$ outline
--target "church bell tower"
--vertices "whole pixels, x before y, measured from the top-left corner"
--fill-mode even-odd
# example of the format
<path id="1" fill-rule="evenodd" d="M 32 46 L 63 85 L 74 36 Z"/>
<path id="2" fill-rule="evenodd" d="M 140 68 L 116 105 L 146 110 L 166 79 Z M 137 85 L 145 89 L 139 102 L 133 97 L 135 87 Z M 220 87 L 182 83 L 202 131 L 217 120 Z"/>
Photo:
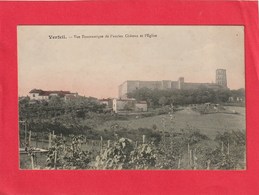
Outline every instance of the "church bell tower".
<path id="1" fill-rule="evenodd" d="M 216 72 L 216 84 L 220 85 L 226 88 L 227 88 L 227 80 L 226 69 L 217 69 Z"/>

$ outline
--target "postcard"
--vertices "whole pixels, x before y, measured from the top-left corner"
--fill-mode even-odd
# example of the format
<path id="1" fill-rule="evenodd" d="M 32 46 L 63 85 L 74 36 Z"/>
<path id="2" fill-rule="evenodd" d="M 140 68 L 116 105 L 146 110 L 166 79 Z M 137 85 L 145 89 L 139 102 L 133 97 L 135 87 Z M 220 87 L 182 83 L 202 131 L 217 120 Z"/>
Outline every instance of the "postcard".
<path id="1" fill-rule="evenodd" d="M 246 117 L 244 39 L 244 26 L 217 25 L 28 25 L 18 25 L 18 79 L 19 111 L 19 151 L 20 169 L 49 170 L 210 170 L 246 170 Z"/>

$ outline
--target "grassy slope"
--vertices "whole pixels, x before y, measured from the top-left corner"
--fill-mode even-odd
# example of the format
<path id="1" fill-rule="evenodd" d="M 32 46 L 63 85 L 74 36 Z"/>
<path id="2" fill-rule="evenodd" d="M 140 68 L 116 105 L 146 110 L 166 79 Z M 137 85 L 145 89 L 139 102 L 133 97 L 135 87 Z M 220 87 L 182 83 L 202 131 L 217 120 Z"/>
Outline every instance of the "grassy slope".
<path id="1" fill-rule="evenodd" d="M 203 133 L 213 138 L 216 135 L 217 131 L 221 132 L 225 130 L 234 130 L 245 129 L 245 109 L 240 107 L 236 108 L 237 107 L 230 107 L 230 109 L 238 111 L 240 113 L 239 115 L 231 114 L 224 114 L 220 113 L 212 114 L 201 115 L 187 108 L 185 110 L 174 113 L 175 119 L 171 123 L 169 115 L 164 115 L 135 119 L 120 121 L 108 121 L 98 126 L 97 129 L 101 130 L 105 129 L 109 129 L 110 126 L 115 123 L 119 124 L 120 127 L 124 127 L 132 129 L 143 128 L 152 128 L 153 124 L 156 124 L 158 130 L 162 130 L 163 126 L 161 121 L 163 117 L 166 117 L 166 131 L 172 131 L 173 126 L 175 130 L 179 130 L 182 128 L 188 128 L 188 126 L 192 128 L 199 129 Z"/>

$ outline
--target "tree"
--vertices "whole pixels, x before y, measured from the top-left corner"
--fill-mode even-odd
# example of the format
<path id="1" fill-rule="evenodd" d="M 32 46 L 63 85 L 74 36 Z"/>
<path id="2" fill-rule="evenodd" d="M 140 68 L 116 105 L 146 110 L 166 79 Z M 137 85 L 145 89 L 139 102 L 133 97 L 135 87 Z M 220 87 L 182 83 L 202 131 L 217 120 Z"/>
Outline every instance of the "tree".
<path id="1" fill-rule="evenodd" d="M 61 99 L 59 96 L 54 96 L 50 98 L 49 102 L 49 106 L 54 107 L 61 107 L 63 105 L 64 101 L 62 100 Z"/>
<path id="2" fill-rule="evenodd" d="M 159 98 L 159 104 L 163 106 L 164 106 L 168 101 L 166 97 L 163 96 Z"/>

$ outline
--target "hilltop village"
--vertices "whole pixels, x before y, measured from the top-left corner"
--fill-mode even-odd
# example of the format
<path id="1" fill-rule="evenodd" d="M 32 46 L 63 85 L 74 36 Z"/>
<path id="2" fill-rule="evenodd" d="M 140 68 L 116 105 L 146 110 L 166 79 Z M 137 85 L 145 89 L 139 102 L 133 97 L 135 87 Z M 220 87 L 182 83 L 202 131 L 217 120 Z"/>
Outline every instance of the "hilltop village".
<path id="1" fill-rule="evenodd" d="M 182 93 L 179 91 L 194 91 L 199 92 L 199 89 L 208 90 L 212 93 L 211 96 L 213 96 L 213 91 L 222 90 L 229 90 L 227 84 L 227 75 L 225 69 L 217 69 L 216 72 L 215 83 L 195 83 L 185 82 L 183 77 L 181 77 L 176 81 L 167 80 L 157 81 L 151 81 L 129 80 L 122 83 L 118 88 L 118 98 L 114 98 L 96 99 L 96 101 L 105 106 L 106 111 L 111 111 L 115 113 L 147 112 L 149 107 L 154 107 L 154 104 L 166 105 L 171 105 L 177 103 L 175 98 L 171 97 L 169 98 L 166 96 L 170 96 L 170 93 L 175 94 Z M 31 102 L 36 101 L 48 101 L 54 97 L 59 98 L 65 101 L 71 101 L 83 96 L 80 96 L 77 92 L 63 91 L 48 91 L 40 89 L 32 89 L 28 96 Z M 224 100 L 230 102 L 244 102 L 244 97 L 241 95 L 235 95 L 228 94 L 227 100 Z M 151 94 L 155 92 L 159 92 L 168 93 L 167 95 L 163 95 L 156 100 L 152 102 L 151 98 L 143 96 L 153 95 Z M 188 97 L 190 104 L 201 103 L 195 99 L 195 100 Z M 203 96 L 202 99 L 203 99 L 202 103 L 208 103 L 211 98 L 207 98 L 208 102 L 205 101 L 207 97 Z M 141 97 L 137 97 L 142 93 Z"/>

